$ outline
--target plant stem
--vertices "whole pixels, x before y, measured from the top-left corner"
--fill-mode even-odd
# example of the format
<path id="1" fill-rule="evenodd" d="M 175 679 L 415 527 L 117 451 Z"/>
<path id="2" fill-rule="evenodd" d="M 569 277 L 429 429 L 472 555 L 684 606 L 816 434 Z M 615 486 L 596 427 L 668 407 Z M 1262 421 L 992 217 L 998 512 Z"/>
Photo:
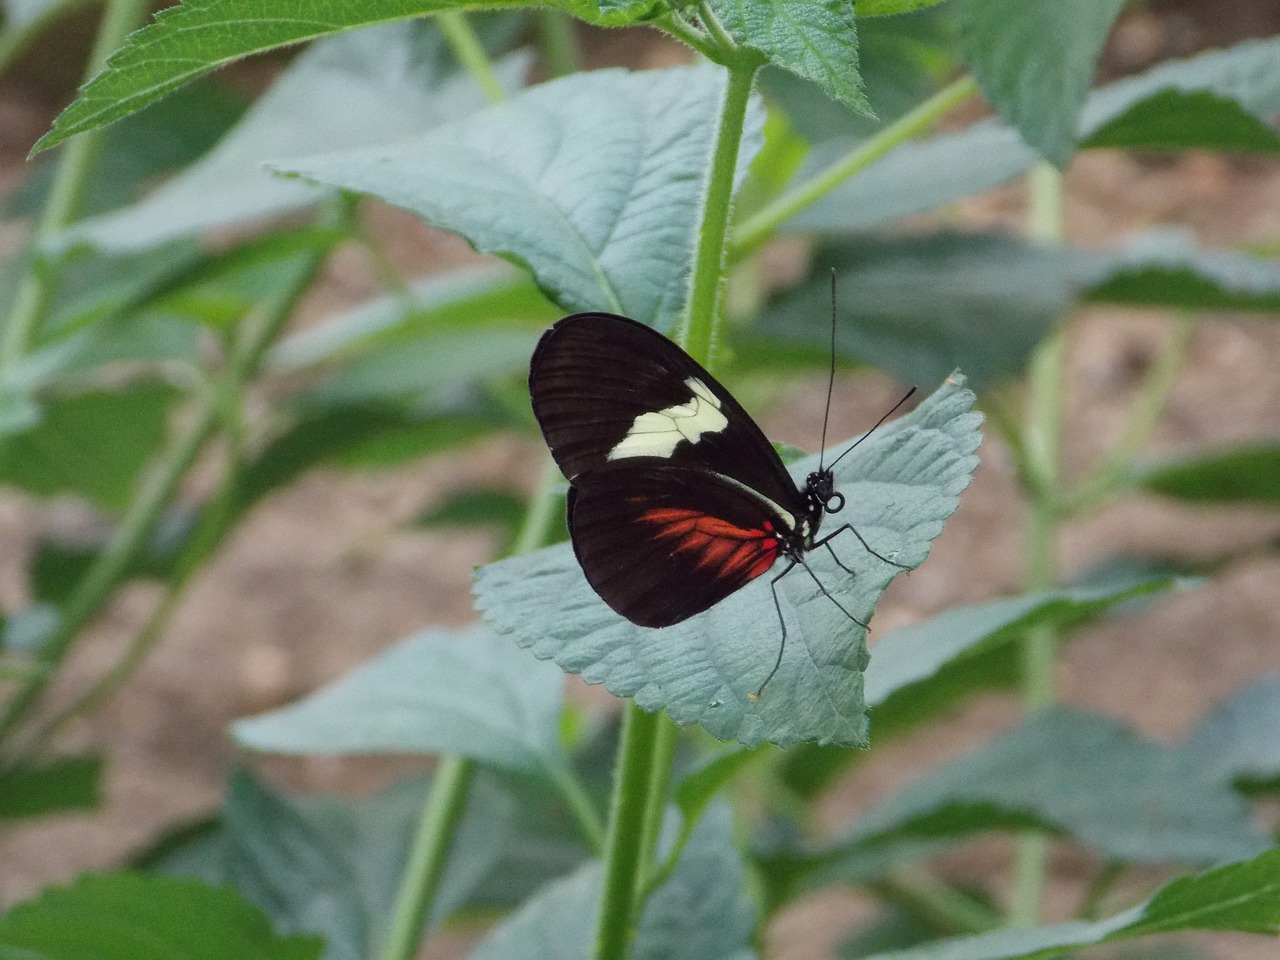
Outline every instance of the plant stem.
<path id="1" fill-rule="evenodd" d="M 645 819 L 650 799 L 657 731 L 662 719 L 660 715 L 647 713 L 633 703 L 628 703 L 624 710 L 622 735 L 604 857 L 604 883 L 593 956 L 594 960 L 627 960 L 637 924 L 637 893 L 644 855 Z"/>
<path id="2" fill-rule="evenodd" d="M 755 75 L 764 60 L 757 52 L 742 48 L 731 60 L 717 129 L 715 148 L 706 186 L 697 237 L 686 319 L 677 340 L 694 359 L 709 367 L 718 315 L 719 296 L 724 270 L 725 252 L 735 173 L 749 99 Z"/>
<path id="3" fill-rule="evenodd" d="M 709 60 L 720 63 L 721 53 L 703 32 L 688 22 L 677 13 L 673 12 L 654 21 L 653 25 L 659 27 Z"/>
<path id="4" fill-rule="evenodd" d="M 437 25 L 458 60 L 477 82 L 490 101 L 497 103 L 504 99 L 505 93 L 486 53 L 465 15 L 457 10 L 446 10 L 436 14 Z"/>
<path id="5" fill-rule="evenodd" d="M 655 731 L 652 767 L 644 818 L 644 827 L 641 842 L 641 861 L 639 875 L 637 912 L 643 907 L 644 900 L 651 889 L 648 882 L 656 856 L 661 835 L 677 739 L 678 728 L 663 713 Z"/>
<path id="6" fill-rule="evenodd" d="M 1027 543 L 1027 591 L 1047 590 L 1057 582 L 1056 555 L 1061 494 L 1060 461 L 1063 402 L 1064 335 L 1060 328 L 1048 337 L 1037 350 L 1030 365 L 1030 398 L 1026 421 L 1024 448 L 1035 481 L 1028 490 L 1032 504 Z M 1033 925 L 1038 921 L 1048 865 L 1048 839 L 1043 833 L 1028 832 L 1020 836 L 1015 858 L 1014 881 L 1008 920 L 1014 925 Z M 1043 626 L 1030 629 L 1022 644 L 1022 692 L 1027 711 L 1034 712 L 1049 706 L 1055 699 L 1053 676 L 1059 635 L 1053 627 Z M 1061 243 L 1064 231 L 1062 174 L 1044 162 L 1033 169 L 1030 178 L 1030 234 L 1045 244 Z"/>
<path id="7" fill-rule="evenodd" d="M 954 934 L 974 934 L 984 932 L 1000 925 L 1001 918 L 983 903 L 922 871 L 914 869 L 899 869 L 891 871 L 875 884 L 875 889 L 884 900 L 905 905 L 941 930 Z"/>
<path id="8" fill-rule="evenodd" d="M 13 698 L 0 721 L 0 739 L 11 732 L 41 696 L 82 629 L 121 581 L 151 536 L 165 508 L 186 473 L 217 428 L 228 395 L 241 391 L 317 271 L 324 255 L 313 252 L 300 263 L 289 283 L 244 320 L 240 335 L 220 379 L 201 402 L 192 419 L 155 467 L 144 476 L 135 496 L 108 543 L 69 598 L 56 627 L 39 650 L 43 668 Z"/>
<path id="9" fill-rule="evenodd" d="M 580 68 L 583 59 L 574 19 L 560 10 L 545 8 L 538 11 L 538 28 L 544 62 L 552 78 L 572 74 Z"/>
<path id="10" fill-rule="evenodd" d="M 448 850 L 464 811 L 467 790 L 474 766 L 473 761 L 457 756 L 444 756 L 436 769 L 402 879 L 386 943 L 379 955 L 384 960 L 411 960 L 416 955 L 423 927 L 434 901 L 447 861 Z"/>
<path id="11" fill-rule="evenodd" d="M 772 238 L 779 226 L 826 195 L 846 180 L 867 167 L 903 142 L 923 132 L 956 106 L 970 98 L 977 90 L 976 81 L 966 76 L 951 84 L 856 147 L 848 154 L 809 180 L 779 197 L 737 227 L 731 240 L 730 257 L 734 260 L 741 259 Z"/>
<path id="12" fill-rule="evenodd" d="M 0 372 L 10 369 L 21 359 L 38 330 L 54 291 L 54 279 L 42 251 L 44 244 L 76 218 L 103 141 L 104 130 L 96 129 L 79 135 L 66 145 L 58 159 L 49 193 L 32 237 L 27 262 L 0 340 Z M 108 0 L 86 69 L 85 80 L 98 73 L 108 57 L 145 18 L 150 9 L 150 0 Z"/>

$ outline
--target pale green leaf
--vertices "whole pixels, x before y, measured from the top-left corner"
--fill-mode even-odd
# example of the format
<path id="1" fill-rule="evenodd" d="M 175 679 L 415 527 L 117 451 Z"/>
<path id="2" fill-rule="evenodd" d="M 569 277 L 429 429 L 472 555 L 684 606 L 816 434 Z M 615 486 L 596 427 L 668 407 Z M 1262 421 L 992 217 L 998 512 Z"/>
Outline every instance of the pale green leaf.
<path id="1" fill-rule="evenodd" d="M 750 747 L 766 741 L 784 744 L 806 741 L 862 745 L 867 737 L 861 679 L 865 663 L 865 631 L 848 620 L 805 576 L 787 576 L 777 588 L 789 632 L 781 666 L 758 702 L 748 700 L 772 669 L 781 634 L 766 574 L 709 610 L 672 627 L 654 630 L 635 626 L 611 611 L 589 587 L 567 544 L 480 568 L 476 578 L 477 604 L 497 630 L 535 653 L 651 710 L 665 708 L 678 724 L 699 723 L 720 739 L 736 738 Z M 880 553 L 913 569 L 923 562 L 945 519 L 952 513 L 976 463 L 980 418 L 970 412 L 973 396 L 956 377 L 909 414 L 880 428 L 837 466 L 836 482 L 849 504 L 838 520 L 850 523 Z M 836 547 L 856 576 L 848 578 L 822 550 L 811 555 L 811 566 L 834 597 L 854 616 L 869 617 L 882 590 L 900 570 L 877 559 L 850 538 Z M 817 456 L 791 466 L 792 475 L 802 478 L 817 466 Z"/>

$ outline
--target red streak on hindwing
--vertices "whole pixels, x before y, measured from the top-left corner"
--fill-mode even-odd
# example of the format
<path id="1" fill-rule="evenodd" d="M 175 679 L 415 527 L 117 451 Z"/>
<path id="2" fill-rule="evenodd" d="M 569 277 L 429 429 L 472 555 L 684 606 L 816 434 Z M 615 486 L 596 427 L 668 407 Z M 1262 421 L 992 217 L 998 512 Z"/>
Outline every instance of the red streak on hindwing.
<path id="1" fill-rule="evenodd" d="M 657 537 L 673 541 L 672 554 L 687 553 L 697 555 L 696 566 L 719 579 L 740 577 L 745 581 L 760 576 L 772 567 L 778 556 L 779 544 L 775 535 L 769 530 L 743 528 L 722 519 L 687 508 L 654 508 L 641 513 L 639 520 L 658 526 Z"/>

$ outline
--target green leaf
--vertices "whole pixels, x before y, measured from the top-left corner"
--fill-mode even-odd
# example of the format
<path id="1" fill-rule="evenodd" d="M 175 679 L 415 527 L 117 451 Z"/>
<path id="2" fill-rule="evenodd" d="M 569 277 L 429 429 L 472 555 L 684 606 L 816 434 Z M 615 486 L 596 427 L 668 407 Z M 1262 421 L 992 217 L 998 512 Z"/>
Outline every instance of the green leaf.
<path id="1" fill-rule="evenodd" d="M 764 54 L 774 64 L 815 83 L 832 98 L 861 113 L 870 114 L 858 69 L 858 43 L 853 3 L 848 0 L 711 0 L 711 8 L 736 41 Z"/>
<path id="2" fill-rule="evenodd" d="M 67 887 L 46 890 L 36 899 L 14 907 L 0 919 L 0 947 L 32 950 L 47 960 L 220 960 L 231 956 L 259 960 L 313 960 L 320 956 L 322 944 L 314 937 L 280 936 L 274 933 L 266 916 L 230 889 L 212 887 L 198 881 L 123 873 L 83 877 Z"/>
<path id="3" fill-rule="evenodd" d="M 165 438 L 167 417 L 178 391 L 164 384 L 146 383 L 111 392 L 89 393 L 51 401 L 45 408 L 43 422 L 24 434 L 9 437 L 0 452 L 0 483 L 9 483 L 40 497 L 69 493 L 85 497 L 107 512 L 117 512 L 125 507 L 139 472 Z"/>
<path id="4" fill-rule="evenodd" d="M 1280 776 L 1280 678 L 1271 676 L 1237 691 L 1225 702 L 1203 719 L 1187 740 L 1186 749 L 1203 765 L 1206 775 L 1228 782 L 1236 781 L 1273 784 Z"/>
<path id="5" fill-rule="evenodd" d="M 1192 58 L 1161 63 L 1142 74 L 1122 80 L 1096 91 L 1082 115 L 1080 135 L 1085 146 L 1161 149 L 1183 149 L 1244 150 L 1270 152 L 1280 151 L 1280 135 L 1271 124 L 1280 103 L 1280 39 L 1249 40 L 1224 50 L 1209 51 Z"/>
<path id="6" fill-rule="evenodd" d="M 147 868 L 232 885 L 267 912 L 280 928 L 324 935 L 327 960 L 364 960 L 376 952 L 390 920 L 402 874 L 430 784 L 422 777 L 405 780 L 374 796 L 356 801 L 325 797 L 300 801 L 284 797 L 242 772 L 233 776 L 218 822 L 165 841 L 146 860 Z M 538 782 L 500 777 L 482 768 L 471 778 L 466 812 L 456 833 L 429 924 L 433 926 L 461 908 L 510 908 L 543 883 L 574 868 L 587 854 L 560 802 Z"/>
<path id="7" fill-rule="evenodd" d="M 749 948 L 754 929 L 753 908 L 743 889 L 745 875 L 742 860 L 732 843 L 732 825 L 727 806 L 717 805 L 704 817 L 670 878 L 648 900 L 638 926 L 632 956 L 639 960 L 749 960 L 756 955 Z M 599 862 L 591 862 L 566 878 L 546 887 L 486 936 L 470 955 L 471 960 L 579 960 L 589 954 L 599 905 L 602 871 Z"/>
<path id="8" fill-rule="evenodd" d="M 137 203 L 120 211 L 77 223 L 57 237 L 55 248 L 87 242 L 100 249 L 118 251 L 148 249 L 171 239 L 214 228 L 226 228 L 311 206 L 328 193 L 304 182 L 277 177 L 263 167 L 267 161 L 284 162 L 314 154 L 394 142 L 427 131 L 448 120 L 467 116 L 489 102 L 471 74 L 449 70 L 442 41 L 429 22 L 394 24 L 340 35 L 323 41 L 296 59 L 208 155 Z M 515 57 L 497 65 L 504 87 L 514 90 L 528 66 L 528 57 Z"/>
<path id="9" fill-rule="evenodd" d="M 782 664 L 759 702 L 748 701 L 773 666 L 781 636 L 768 576 L 761 577 L 701 615 L 662 630 L 637 627 L 612 612 L 589 587 L 567 544 L 482 567 L 475 578 L 477 605 L 499 633 L 592 683 L 601 683 L 647 710 L 667 709 L 677 724 L 699 723 L 720 739 L 736 738 L 750 747 L 768 741 L 785 745 L 807 740 L 858 746 L 865 743 L 866 725 L 862 695 L 865 631 L 853 624 L 803 576 L 788 576 L 777 585 L 788 632 Z M 976 463 L 980 418 L 970 412 L 973 396 L 956 377 L 908 415 L 879 429 L 837 467 L 837 486 L 848 499 L 847 513 L 838 518 L 854 525 L 867 542 L 888 557 L 913 568 L 923 562 L 945 519 L 952 513 Z M 857 576 L 843 574 L 824 550 L 813 553 L 811 563 L 817 575 L 846 610 L 865 619 L 898 568 L 879 561 L 855 542 L 840 541 L 839 553 Z M 802 478 L 817 466 L 817 456 L 791 466 L 792 475 Z"/>
<path id="10" fill-rule="evenodd" d="M 857 14 L 861 18 L 886 16 L 904 13 L 936 5 L 943 0 L 858 0 L 857 7 Z"/>
<path id="11" fill-rule="evenodd" d="M 455 491 L 427 510 L 420 513 L 414 522 L 419 526 L 452 528 L 473 527 L 497 528 L 502 534 L 500 554 L 509 553 L 527 512 L 526 499 L 515 491 L 499 488 L 469 488 Z"/>
<path id="12" fill-rule="evenodd" d="M 682 68 L 637 73 L 609 70 L 575 75 L 540 85 L 466 119 L 441 126 L 425 136 L 384 147 L 340 153 L 276 165 L 305 179 L 373 195 L 416 213 L 432 225 L 461 234 L 479 251 L 498 254 L 529 269 L 546 295 L 567 311 L 606 309 L 669 329 L 684 301 L 700 198 L 726 74 L 716 67 Z M 740 176 L 759 147 L 762 110 L 752 109 L 740 158 Z"/>
<path id="13" fill-rule="evenodd" d="M 992 687 L 1010 687 L 1019 677 L 1018 659 L 1010 654 L 1007 646 L 1037 626 L 1051 626 L 1061 633 L 1103 615 L 1119 605 L 1184 584 L 1169 578 L 1141 579 L 1112 577 L 1105 586 L 1070 588 L 953 607 L 925 621 L 895 630 L 879 638 L 866 673 L 866 698 L 870 706 L 874 742 L 883 744 L 886 740 L 937 715 L 961 699 Z M 807 746 L 789 752 L 783 760 L 781 775 L 788 788 L 809 799 L 832 784 L 861 755 L 853 751 Z"/>
<path id="14" fill-rule="evenodd" d="M 79 97 L 58 117 L 51 131 L 36 144 L 35 151 L 47 149 L 77 134 L 113 122 L 141 108 L 211 70 L 250 55 L 335 34 L 356 27 L 407 20 L 447 10 L 470 11 L 499 8 L 526 8 L 519 0 L 377 0 L 356 4 L 334 4 L 325 0 L 188 0 L 180 5 L 161 11 L 150 25 L 132 35 L 127 44 L 111 56 L 105 68 L 81 90 Z M 551 6 L 589 20 L 610 25 L 636 20 L 633 11 L 604 15 L 592 0 L 553 0 Z"/>
<path id="15" fill-rule="evenodd" d="M 875 955 L 867 960 L 1017 960 L 1024 957 L 1038 957 L 1109 941 L 1178 930 L 1233 930 L 1269 934 L 1280 932 L 1280 851 L 1269 850 L 1250 860 L 1245 860 L 1176 879 L 1163 887 L 1141 905 L 1100 922 L 1075 922 L 1040 928 L 1009 928 L 962 939 L 938 941 L 911 949 Z"/>
<path id="16" fill-rule="evenodd" d="M 102 759 L 96 754 L 60 758 L 38 765 L 17 765 L 0 773 L 0 820 L 22 818 L 75 810 L 90 810 L 99 806 Z"/>
<path id="17" fill-rule="evenodd" d="M 535 772 L 565 763 L 557 739 L 562 699 L 562 676 L 554 667 L 513 653 L 509 645 L 482 626 L 461 632 L 425 631 L 405 640 L 343 678 L 289 706 L 234 723 L 231 732 L 242 746 L 261 751 L 331 755 L 390 753 L 455 753 L 508 769 Z"/>
<path id="18" fill-rule="evenodd" d="M 1034 165 L 1038 156 L 1011 127 L 995 122 L 979 122 L 958 133 L 903 144 L 791 220 L 783 229 L 840 234 L 855 232 L 898 217 L 929 211 L 1012 180 Z M 1143 110 L 1144 126 L 1127 121 L 1106 135 L 1109 146 L 1141 148 L 1162 135 L 1189 125 L 1174 126 L 1167 114 L 1156 115 L 1142 106 L 1147 100 L 1185 89 L 1234 100 L 1238 109 L 1265 120 L 1280 111 L 1280 39 L 1250 42 L 1155 67 L 1146 73 L 1102 87 L 1093 93 L 1081 115 L 1078 139 L 1087 146 L 1110 124 L 1134 110 Z M 1207 115 L 1198 111 L 1199 132 L 1187 133 L 1189 141 L 1165 146 L 1239 149 L 1238 141 L 1213 139 L 1214 123 L 1224 115 L 1219 104 Z M 815 150 L 800 179 L 816 173 L 849 149 L 847 144 L 832 143 Z M 1209 109 L 1211 105 L 1192 97 L 1190 107 Z M 1130 139 L 1120 141 L 1122 129 Z"/>
<path id="19" fill-rule="evenodd" d="M 841 874 L 857 861 L 857 853 L 900 839 L 952 837 L 988 829 L 1017 828 L 1033 824 L 1065 834 L 1108 859 L 1126 863 L 1211 862 L 1251 855 L 1266 847 L 1268 839 L 1252 825 L 1250 810 L 1228 785 L 1205 774 L 1191 753 L 1147 740 L 1108 718 L 1054 707 L 1035 716 L 971 754 L 941 766 L 867 812 L 837 848 L 847 860 L 837 868 Z"/>
<path id="20" fill-rule="evenodd" d="M 1150 491 L 1192 503 L 1252 503 L 1280 505 L 1280 445 L 1264 443 L 1199 453 L 1138 467 L 1135 483 Z"/>
<path id="21" fill-rule="evenodd" d="M 1080 114 L 1088 98 L 1098 58 L 1113 23 L 1123 6 L 1123 0 L 1080 0 L 1066 5 L 1056 0 L 953 0 L 959 48 L 989 101 L 1032 147 L 1061 168 L 1066 166 L 1074 152 Z"/>
<path id="22" fill-rule="evenodd" d="M 852 240 L 821 252 L 809 280 L 771 305 L 758 320 L 760 331 L 793 341 L 826 342 L 830 335 L 830 274 L 834 268 L 843 288 L 856 293 L 838 301 L 837 348 L 883 368 L 905 382 L 936 383 L 959 365 L 978 390 L 1020 371 L 1036 346 L 1074 302 L 1082 283 L 1075 274 L 1080 262 L 1073 255 L 997 235 L 943 234 L 927 236 Z"/>

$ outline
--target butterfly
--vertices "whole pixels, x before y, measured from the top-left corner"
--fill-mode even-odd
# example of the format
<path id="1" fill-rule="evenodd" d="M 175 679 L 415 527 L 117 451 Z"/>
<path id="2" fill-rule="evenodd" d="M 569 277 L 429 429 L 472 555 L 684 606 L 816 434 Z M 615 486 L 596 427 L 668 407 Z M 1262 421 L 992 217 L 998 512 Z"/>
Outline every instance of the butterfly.
<path id="1" fill-rule="evenodd" d="M 853 576 L 830 545 L 837 536 L 850 531 L 870 553 L 886 563 L 907 569 L 876 552 L 849 523 L 819 537 L 825 516 L 842 511 L 846 498 L 835 489 L 833 467 L 840 458 L 810 473 L 801 489 L 764 433 L 724 386 L 673 342 L 645 324 L 611 313 L 585 312 L 563 317 L 543 335 L 532 356 L 529 382 L 534 413 L 556 463 L 570 483 L 567 499 L 568 527 L 575 555 L 590 585 L 611 609 L 639 626 L 664 628 L 704 611 L 783 563 L 770 585 L 782 632 L 776 664 L 755 694 L 759 695 L 780 667 L 787 632 L 776 584 L 798 565 L 807 570 L 819 588 L 849 619 L 866 628 L 833 597 L 805 562 L 807 553 L 824 547 L 843 571 Z"/>

